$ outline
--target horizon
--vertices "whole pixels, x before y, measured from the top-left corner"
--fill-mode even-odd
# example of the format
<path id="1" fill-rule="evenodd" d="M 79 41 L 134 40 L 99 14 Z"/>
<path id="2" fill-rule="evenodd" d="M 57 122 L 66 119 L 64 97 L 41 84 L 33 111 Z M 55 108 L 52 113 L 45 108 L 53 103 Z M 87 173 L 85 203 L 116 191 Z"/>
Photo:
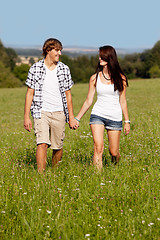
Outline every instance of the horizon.
<path id="1" fill-rule="evenodd" d="M 43 45 L 39 44 L 19 44 L 7 43 L 3 42 L 0 38 L 0 40 L 5 47 L 16 48 L 25 48 L 29 49 L 30 47 L 30 49 L 34 48 L 38 49 L 42 49 Z M 72 48 L 85 49 L 91 49 L 96 50 L 94 49 L 99 49 L 100 46 L 90 46 L 86 44 L 87 45 L 71 45 L 73 44 L 65 45 L 63 43 L 63 50 L 67 48 L 71 48 L 74 49 Z M 144 47 L 139 46 L 135 47 L 116 47 L 114 46 L 115 49 L 151 49 L 160 39 L 156 41 L 153 45 L 153 46 L 148 47 L 142 46 Z M 111 44 L 107 44 L 105 45 L 109 45 Z M 103 46 L 102 44 L 101 46 Z"/>
<path id="2" fill-rule="evenodd" d="M 94 54 L 98 51 L 99 47 L 79 46 L 73 45 L 69 45 L 67 46 L 63 46 L 63 51 L 65 52 L 78 53 L 82 53 L 84 52 L 86 54 Z M 114 49 L 117 51 L 117 54 L 123 54 L 121 55 L 136 53 L 140 53 L 146 50 L 152 49 L 150 48 L 139 48 L 141 47 L 133 48 L 121 48 L 119 47 Z M 21 49 L 27 50 L 33 49 L 42 51 L 42 46 L 38 45 L 26 45 L 8 44 L 2 44 L 6 47 L 12 48 L 16 50 Z"/>
<path id="3" fill-rule="evenodd" d="M 51 37 L 59 39 L 65 47 L 72 46 L 86 48 L 98 48 L 99 46 L 110 45 L 117 49 L 151 49 L 156 42 L 160 39 L 159 24 L 159 16 L 160 0 L 155 0 L 149 1 L 143 0 L 127 1 L 129 0 L 116 1 L 102 0 L 97 3 L 90 0 L 81 0 L 79 3 L 72 0 L 67 1 L 61 0 L 61 7 L 58 2 L 50 0 L 44 3 L 42 0 L 37 0 L 33 1 L 29 0 L 23 3 L 19 0 L 9 1 L 11 0 L 6 0 L 1 2 L 1 7 L 3 10 L 0 15 L 0 37 L 2 42 L 6 45 L 20 46 L 24 47 L 37 46 L 42 46 L 45 40 Z M 47 14 L 45 15 L 44 9 L 47 7 Z M 44 13 L 45 17 L 41 17 L 41 13 Z"/>

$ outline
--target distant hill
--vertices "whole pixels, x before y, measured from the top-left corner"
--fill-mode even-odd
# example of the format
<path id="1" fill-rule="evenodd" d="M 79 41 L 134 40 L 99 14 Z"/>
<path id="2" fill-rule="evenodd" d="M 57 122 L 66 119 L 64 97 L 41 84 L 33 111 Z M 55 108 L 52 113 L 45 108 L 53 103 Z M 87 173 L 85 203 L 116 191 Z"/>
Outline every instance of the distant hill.
<path id="1" fill-rule="evenodd" d="M 14 49 L 17 54 L 17 55 L 22 56 L 26 56 L 26 57 L 30 56 L 34 56 L 41 57 L 42 55 L 42 50 L 40 49 L 36 49 L 32 48 L 34 49 L 30 48 L 14 48 Z"/>
<path id="2" fill-rule="evenodd" d="M 75 57 L 83 55 L 87 55 L 91 56 L 99 54 L 98 53 L 98 46 L 97 48 L 85 47 L 71 46 L 67 46 L 63 48 L 63 54 L 67 55 L 68 56 Z M 26 57 L 30 56 L 34 56 L 41 57 L 42 56 L 42 52 L 41 47 L 13 47 L 13 48 L 17 54 L 17 55 L 22 56 L 26 56 Z M 124 56 L 128 54 L 139 53 L 140 53 L 147 49 L 143 49 L 142 48 L 128 49 L 118 48 L 116 49 L 118 57 L 119 56 Z"/>

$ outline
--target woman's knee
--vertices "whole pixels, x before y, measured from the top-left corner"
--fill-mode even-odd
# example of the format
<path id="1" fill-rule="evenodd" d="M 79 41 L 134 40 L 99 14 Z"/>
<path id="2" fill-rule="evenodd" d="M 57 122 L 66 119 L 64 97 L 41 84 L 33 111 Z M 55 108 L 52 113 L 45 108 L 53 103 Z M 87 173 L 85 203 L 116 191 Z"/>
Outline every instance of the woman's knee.
<path id="1" fill-rule="evenodd" d="M 101 145 L 94 144 L 94 151 L 98 154 L 103 154 L 104 147 L 105 146 Z"/>
<path id="2" fill-rule="evenodd" d="M 113 156 L 119 156 L 120 154 L 119 149 L 109 149 L 110 155 Z"/>

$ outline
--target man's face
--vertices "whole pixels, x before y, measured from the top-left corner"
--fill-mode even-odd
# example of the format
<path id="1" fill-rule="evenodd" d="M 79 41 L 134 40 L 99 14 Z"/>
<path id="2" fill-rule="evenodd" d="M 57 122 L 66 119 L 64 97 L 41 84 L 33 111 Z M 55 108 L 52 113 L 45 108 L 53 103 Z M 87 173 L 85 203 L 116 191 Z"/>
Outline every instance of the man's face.
<path id="1" fill-rule="evenodd" d="M 52 61 L 57 63 L 59 60 L 60 55 L 61 57 L 61 50 L 59 49 L 52 49 L 52 50 L 48 52 L 48 54 L 50 58 Z"/>

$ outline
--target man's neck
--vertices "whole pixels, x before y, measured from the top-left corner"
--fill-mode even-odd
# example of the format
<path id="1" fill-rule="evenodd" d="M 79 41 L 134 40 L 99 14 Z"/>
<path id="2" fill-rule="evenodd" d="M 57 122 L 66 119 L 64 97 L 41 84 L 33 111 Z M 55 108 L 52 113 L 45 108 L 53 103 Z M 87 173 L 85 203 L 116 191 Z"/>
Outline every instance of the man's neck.
<path id="1" fill-rule="evenodd" d="M 55 62 L 51 61 L 51 59 L 46 57 L 44 60 L 45 65 L 46 65 L 49 70 L 54 70 L 56 68 L 57 64 L 57 62 Z"/>

